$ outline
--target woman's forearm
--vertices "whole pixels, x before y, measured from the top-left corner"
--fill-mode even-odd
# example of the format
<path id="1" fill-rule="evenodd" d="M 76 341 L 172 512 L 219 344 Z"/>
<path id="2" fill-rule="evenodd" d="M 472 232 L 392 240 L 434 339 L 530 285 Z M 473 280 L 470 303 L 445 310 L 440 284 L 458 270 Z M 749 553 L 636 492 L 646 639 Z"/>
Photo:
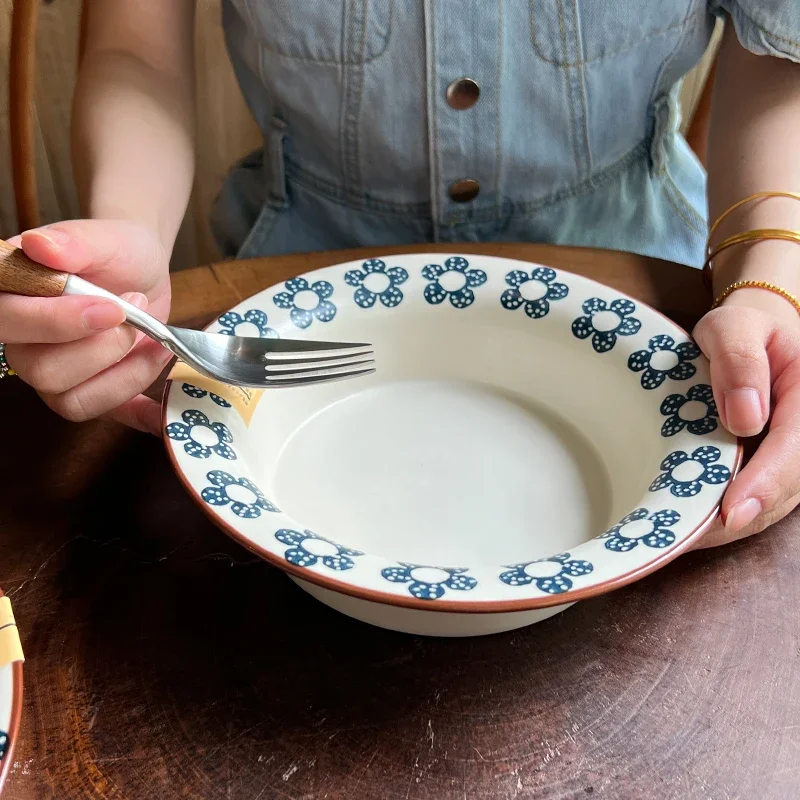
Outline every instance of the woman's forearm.
<path id="1" fill-rule="evenodd" d="M 90 17 L 86 48 L 77 83 L 74 102 L 72 134 L 73 163 L 83 212 L 88 217 L 126 219 L 142 223 L 156 232 L 168 254 L 171 250 L 190 195 L 194 166 L 193 3 L 188 0 L 166 3 L 161 0 L 107 0 L 89 5 Z M 171 43 L 165 34 L 174 32 Z"/>
<path id="2" fill-rule="evenodd" d="M 729 20 L 719 55 L 709 136 L 709 211 L 712 220 L 740 199 L 760 191 L 800 191 L 800 65 L 778 58 L 751 55 L 739 43 Z M 763 241 L 750 245 L 739 245 L 721 254 L 714 262 L 715 292 L 735 281 L 751 279 L 770 281 L 800 295 L 800 245 L 783 241 Z M 715 234 L 715 243 L 734 233 L 755 228 L 786 228 L 800 231 L 800 200 L 771 198 L 748 204 L 730 216 Z M 790 306 L 776 296 L 767 300 L 782 314 L 797 316 Z M 732 295 L 731 302 L 747 302 L 748 290 Z"/>

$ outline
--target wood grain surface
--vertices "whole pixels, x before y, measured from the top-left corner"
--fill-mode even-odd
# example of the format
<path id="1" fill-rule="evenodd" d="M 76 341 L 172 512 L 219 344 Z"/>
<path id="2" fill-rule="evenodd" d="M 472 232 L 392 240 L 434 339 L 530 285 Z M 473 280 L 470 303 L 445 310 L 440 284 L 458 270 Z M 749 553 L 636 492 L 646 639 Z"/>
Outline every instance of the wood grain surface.
<path id="1" fill-rule="evenodd" d="M 47 268 L 30 259 L 22 250 L 0 239 L 0 291 L 34 297 L 60 297 L 64 291 L 68 277 L 68 273 L 61 273 Z"/>
<path id="2" fill-rule="evenodd" d="M 0 382 L 0 413 L 5 422 L 0 463 L 0 584 L 12 600 L 27 656 L 23 724 L 3 800 L 138 798 L 329 798 L 333 800 L 463 800 L 491 798 L 666 800 L 787 800 L 798 796 L 800 737 L 800 523 L 795 515 L 760 537 L 717 550 L 693 553 L 631 587 L 577 605 L 543 624 L 486 639 L 436 640 L 389 633 L 354 622 L 322 606 L 214 528 L 181 489 L 157 440 L 100 421 L 75 427 L 50 414 L 19 380 Z M 507 246 L 483 250 L 526 256 L 597 277 L 648 301 L 689 325 L 706 304 L 696 272 L 618 254 Z M 296 271 L 353 255 L 327 254 L 222 265 L 181 274 L 176 281 L 176 317 L 182 320 L 212 315 L 244 295 Z"/>

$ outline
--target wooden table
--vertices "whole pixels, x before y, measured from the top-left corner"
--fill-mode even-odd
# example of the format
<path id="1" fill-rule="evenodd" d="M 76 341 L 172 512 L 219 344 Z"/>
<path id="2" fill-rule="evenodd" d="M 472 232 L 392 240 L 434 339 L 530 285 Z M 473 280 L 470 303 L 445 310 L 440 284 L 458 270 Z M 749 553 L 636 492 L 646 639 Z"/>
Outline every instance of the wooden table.
<path id="1" fill-rule="evenodd" d="M 329 611 L 215 529 L 182 491 L 157 440 L 104 423 L 70 426 L 45 410 L 20 381 L 0 384 L 0 414 L 4 423 L 0 469 L 0 584 L 12 598 L 27 654 L 23 723 L 4 800 L 96 798 L 324 798 L 354 800 L 502 798 L 677 798 L 786 800 L 797 796 L 800 771 L 800 521 L 796 515 L 755 540 L 686 556 L 647 579 L 614 594 L 586 601 L 540 625 L 483 640 L 428 640 L 376 630 Z M 519 257 L 580 271 L 644 299 L 689 326 L 707 301 L 696 272 L 632 256 L 534 246 L 486 245 L 458 249 Z M 310 268 L 367 254 L 356 252 L 257 260 L 176 274 L 175 318 L 200 322 L 269 284 Z"/>

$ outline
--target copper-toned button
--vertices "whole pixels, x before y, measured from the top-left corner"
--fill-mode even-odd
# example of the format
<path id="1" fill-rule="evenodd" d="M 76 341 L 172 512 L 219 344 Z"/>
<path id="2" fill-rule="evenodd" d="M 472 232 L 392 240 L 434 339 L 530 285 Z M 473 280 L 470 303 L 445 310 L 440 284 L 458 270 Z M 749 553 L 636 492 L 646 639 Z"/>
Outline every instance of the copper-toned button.
<path id="1" fill-rule="evenodd" d="M 449 193 L 452 200 L 458 203 L 466 203 L 471 201 L 479 194 L 480 186 L 476 180 L 472 179 L 462 179 L 454 183 L 450 186 Z"/>
<path id="2" fill-rule="evenodd" d="M 473 106 L 479 98 L 480 94 L 480 87 L 475 81 L 469 78 L 461 78 L 450 84 L 446 94 L 449 105 L 456 110 L 464 110 Z"/>

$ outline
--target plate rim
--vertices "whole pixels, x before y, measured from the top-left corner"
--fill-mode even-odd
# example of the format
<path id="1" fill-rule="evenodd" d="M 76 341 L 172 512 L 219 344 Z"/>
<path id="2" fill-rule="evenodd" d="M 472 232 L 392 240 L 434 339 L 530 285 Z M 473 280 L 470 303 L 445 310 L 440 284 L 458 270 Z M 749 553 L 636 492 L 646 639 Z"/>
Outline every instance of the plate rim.
<path id="1" fill-rule="evenodd" d="M 706 533 L 719 515 L 724 495 L 712 506 L 704 519 L 676 546 L 661 553 L 646 563 L 608 579 L 584 588 L 572 588 L 562 593 L 508 600 L 449 600 L 442 598 L 433 601 L 360 587 L 293 564 L 253 542 L 209 506 L 182 470 L 167 437 L 161 436 L 172 469 L 190 497 L 212 523 L 240 545 L 285 573 L 326 589 L 370 602 L 422 611 L 470 614 L 522 612 L 562 605 L 602 595 L 635 582 L 660 569 L 686 552 Z M 550 267 L 559 273 L 609 289 L 656 314 L 691 340 L 691 335 L 679 324 L 646 302 L 605 283 L 569 270 Z M 161 416 L 161 430 L 166 426 L 169 400 L 176 381 L 167 381 L 162 395 Z M 744 455 L 742 439 L 738 435 L 735 439 L 736 453 L 731 469 L 731 483 L 741 469 Z M 474 257 L 545 267 L 549 265 L 520 259 L 480 254 L 468 254 Z M 439 259 L 461 255 L 456 251 L 445 253 L 412 253 L 390 256 L 396 259 L 408 255 L 423 258 L 433 257 Z M 324 270 L 359 263 L 358 259 L 333 264 L 300 273 L 297 277 L 313 275 Z M 234 308 L 261 294 L 279 286 L 280 282 L 268 286 L 238 302 Z M 205 328 L 212 326 L 218 317 Z"/>
<path id="2" fill-rule="evenodd" d="M 0 762 L 0 793 L 1 795 L 13 761 L 13 757 L 22 717 L 23 687 L 23 662 L 13 662 L 12 667 L 12 697 L 11 714 L 7 733 L 10 739 L 9 745 L 2 762 Z M 4 596 L 3 588 L 0 588 L 0 597 Z"/>

